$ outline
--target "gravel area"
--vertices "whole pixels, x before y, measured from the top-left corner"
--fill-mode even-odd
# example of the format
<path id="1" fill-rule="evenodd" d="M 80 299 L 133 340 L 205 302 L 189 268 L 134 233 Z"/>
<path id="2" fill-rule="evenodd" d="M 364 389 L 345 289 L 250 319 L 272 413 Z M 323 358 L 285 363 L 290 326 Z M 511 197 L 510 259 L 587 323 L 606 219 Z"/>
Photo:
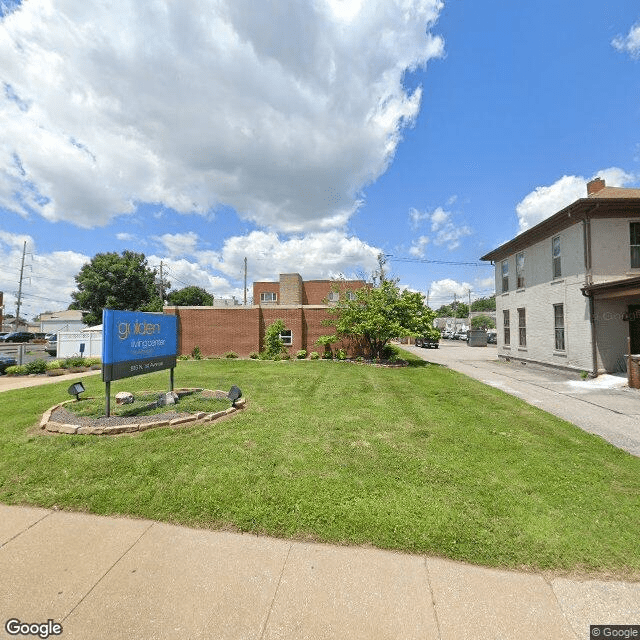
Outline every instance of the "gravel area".
<path id="1" fill-rule="evenodd" d="M 104 416 L 95 418 L 77 415 L 69 411 L 63 407 L 59 407 L 52 412 L 50 420 L 57 423 L 85 426 L 100 427 L 158 422 L 185 416 L 185 413 L 172 412 L 150 415 L 143 415 L 127 417 L 121 416 L 112 416 L 108 417 Z"/>

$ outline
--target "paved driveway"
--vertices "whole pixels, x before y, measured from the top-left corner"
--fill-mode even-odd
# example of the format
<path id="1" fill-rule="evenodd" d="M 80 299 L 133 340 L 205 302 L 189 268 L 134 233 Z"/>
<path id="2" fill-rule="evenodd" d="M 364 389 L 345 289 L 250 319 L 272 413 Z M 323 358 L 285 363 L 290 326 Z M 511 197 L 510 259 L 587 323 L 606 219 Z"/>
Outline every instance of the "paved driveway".
<path id="1" fill-rule="evenodd" d="M 515 362 L 508 363 L 498 359 L 495 345 L 489 345 L 485 348 L 468 346 L 466 342 L 442 340 L 439 349 L 426 349 L 410 346 L 405 348 L 428 361 L 446 366 L 520 398 L 533 405 L 573 423 L 588 432 L 599 435 L 614 445 L 640 457 L 640 390 L 628 388 L 625 377 L 605 375 L 592 380 L 583 381 L 578 374 L 570 374 L 543 367 Z"/>

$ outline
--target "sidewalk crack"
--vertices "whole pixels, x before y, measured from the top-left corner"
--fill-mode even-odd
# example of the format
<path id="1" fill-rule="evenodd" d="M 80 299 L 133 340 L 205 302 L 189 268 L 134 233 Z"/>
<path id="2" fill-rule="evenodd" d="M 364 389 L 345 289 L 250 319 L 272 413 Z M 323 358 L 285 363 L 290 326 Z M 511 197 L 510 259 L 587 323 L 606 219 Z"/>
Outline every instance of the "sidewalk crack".
<path id="1" fill-rule="evenodd" d="M 260 640 L 263 640 L 268 624 L 270 618 L 273 610 L 280 586 L 285 569 L 287 565 L 292 548 L 294 544 L 290 544 L 288 549 L 287 554 L 282 567 L 278 581 L 271 604 L 264 623 L 260 636 Z"/>
<path id="2" fill-rule="evenodd" d="M 60 622 L 64 622 L 93 591 L 122 559 L 132 550 L 155 523 L 151 522 L 149 525 L 138 537 L 113 563 L 94 584 L 63 618 Z"/>

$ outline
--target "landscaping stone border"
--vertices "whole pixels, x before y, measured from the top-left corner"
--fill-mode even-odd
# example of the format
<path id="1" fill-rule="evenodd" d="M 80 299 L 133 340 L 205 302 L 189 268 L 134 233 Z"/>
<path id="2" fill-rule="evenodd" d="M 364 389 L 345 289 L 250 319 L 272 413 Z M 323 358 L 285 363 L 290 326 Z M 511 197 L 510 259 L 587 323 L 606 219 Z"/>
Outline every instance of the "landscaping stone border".
<path id="1" fill-rule="evenodd" d="M 211 422 L 234 413 L 245 408 L 246 404 L 246 398 L 241 398 L 235 401 L 235 406 L 230 407 L 225 410 L 212 413 L 200 412 L 193 414 L 187 414 L 173 419 L 126 424 L 117 424 L 97 427 L 86 425 L 68 424 L 52 421 L 51 416 L 55 410 L 76 401 L 72 399 L 60 403 L 45 411 L 40 422 L 40 428 L 50 433 L 77 435 L 113 435 L 140 432 L 153 428 Z M 212 391 L 199 388 L 182 388 L 174 390 L 178 393 L 183 392 L 194 392 L 208 391 L 222 397 L 227 397 L 227 392 L 218 390 Z"/>

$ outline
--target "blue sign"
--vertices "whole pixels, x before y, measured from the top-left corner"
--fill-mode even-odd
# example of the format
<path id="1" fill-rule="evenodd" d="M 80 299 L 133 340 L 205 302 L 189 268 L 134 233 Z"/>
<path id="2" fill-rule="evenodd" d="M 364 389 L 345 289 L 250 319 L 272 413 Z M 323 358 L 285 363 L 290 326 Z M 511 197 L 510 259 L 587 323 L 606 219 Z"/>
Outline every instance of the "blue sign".
<path id="1" fill-rule="evenodd" d="M 103 309 L 103 340 L 102 347 L 103 381 L 109 381 L 175 367 L 177 352 L 177 316 L 149 313 Z"/>

